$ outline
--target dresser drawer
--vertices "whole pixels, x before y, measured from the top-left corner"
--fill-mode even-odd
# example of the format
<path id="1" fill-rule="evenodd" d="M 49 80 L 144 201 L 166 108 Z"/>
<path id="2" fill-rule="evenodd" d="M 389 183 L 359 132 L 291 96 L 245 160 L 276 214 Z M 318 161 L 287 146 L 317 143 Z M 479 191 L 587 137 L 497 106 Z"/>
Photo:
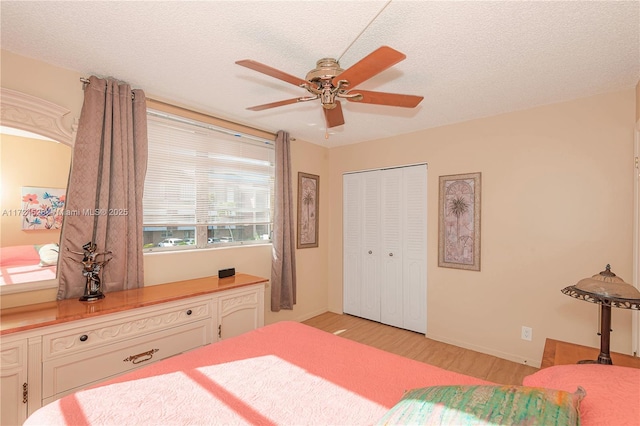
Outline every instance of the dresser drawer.
<path id="1" fill-rule="evenodd" d="M 101 322 L 90 321 L 84 326 L 75 327 L 71 329 L 66 328 L 62 331 L 44 334 L 42 340 L 43 360 L 53 359 L 57 357 L 66 357 L 72 354 L 109 345 L 171 327 L 213 317 L 210 298 L 169 306 L 139 309 L 135 315 L 125 315 L 113 320 Z"/>
<path id="2" fill-rule="evenodd" d="M 212 322 L 207 319 L 162 330 L 136 339 L 132 339 L 103 347 L 90 350 L 43 362 L 43 402 L 46 403 L 87 386 L 98 383 L 107 379 L 171 356 L 200 347 L 210 342 L 212 338 Z"/>

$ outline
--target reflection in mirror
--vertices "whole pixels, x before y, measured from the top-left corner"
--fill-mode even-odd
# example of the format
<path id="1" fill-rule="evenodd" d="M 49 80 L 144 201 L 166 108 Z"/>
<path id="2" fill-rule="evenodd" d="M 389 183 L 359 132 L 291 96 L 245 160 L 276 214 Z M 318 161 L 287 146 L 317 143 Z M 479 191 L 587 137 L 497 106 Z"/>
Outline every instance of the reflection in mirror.
<path id="1" fill-rule="evenodd" d="M 40 98 L 4 87 L 0 87 L 0 250 L 0 295 L 57 287 L 56 273 L 62 217 L 49 214 L 54 210 L 63 210 L 77 122 L 69 123 L 69 109 Z"/>
<path id="2" fill-rule="evenodd" d="M 66 189 L 71 159 L 71 147 L 35 134 L 18 131 L 12 128 L 2 128 L 0 143 L 0 175 L 2 184 L 0 218 L 0 286 L 11 286 L 30 282 L 56 279 L 57 259 Z"/>

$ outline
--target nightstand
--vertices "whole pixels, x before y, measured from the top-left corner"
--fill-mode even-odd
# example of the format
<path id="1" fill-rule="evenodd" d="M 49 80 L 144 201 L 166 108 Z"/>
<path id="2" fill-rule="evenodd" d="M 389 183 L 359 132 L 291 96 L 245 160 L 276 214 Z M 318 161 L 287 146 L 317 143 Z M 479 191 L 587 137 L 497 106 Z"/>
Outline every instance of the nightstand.
<path id="1" fill-rule="evenodd" d="M 541 367 L 544 368 L 556 365 L 576 364 L 579 360 L 596 360 L 600 352 L 600 349 L 580 345 L 556 340 L 547 338 L 545 344 Z M 640 358 L 629 355 L 611 352 L 611 358 L 614 365 L 630 367 L 636 368 L 640 368 Z"/>

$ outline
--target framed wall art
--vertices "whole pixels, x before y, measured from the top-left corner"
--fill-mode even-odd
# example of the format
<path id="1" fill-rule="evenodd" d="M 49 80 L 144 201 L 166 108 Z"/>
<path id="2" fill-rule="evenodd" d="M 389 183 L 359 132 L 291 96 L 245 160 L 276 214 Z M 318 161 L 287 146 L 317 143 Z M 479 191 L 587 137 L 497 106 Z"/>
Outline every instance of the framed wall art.
<path id="1" fill-rule="evenodd" d="M 319 176 L 306 173 L 298 172 L 298 203 L 297 226 L 297 249 L 318 247 L 319 215 Z"/>
<path id="2" fill-rule="evenodd" d="M 439 181 L 439 215 L 438 266 L 451 268 L 480 271 L 480 240 L 481 234 L 480 230 L 481 208 L 481 172 L 474 173 L 440 176 Z"/>
<path id="3" fill-rule="evenodd" d="M 66 189 L 60 188 L 21 187 L 22 203 L 21 213 L 22 219 L 22 230 L 30 230 L 61 229 L 64 211 Z"/>

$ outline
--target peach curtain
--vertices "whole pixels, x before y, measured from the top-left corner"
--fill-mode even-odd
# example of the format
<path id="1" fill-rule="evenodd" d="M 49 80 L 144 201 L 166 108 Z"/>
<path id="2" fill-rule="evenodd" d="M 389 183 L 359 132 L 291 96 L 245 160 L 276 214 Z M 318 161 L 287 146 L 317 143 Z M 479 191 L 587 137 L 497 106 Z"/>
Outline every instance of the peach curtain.
<path id="1" fill-rule="evenodd" d="M 288 132 L 278 131 L 275 143 L 275 154 L 276 158 L 275 171 L 275 192 L 274 225 L 272 241 L 271 303 L 271 310 L 277 312 L 283 309 L 293 309 L 296 299 L 295 237 L 293 215 L 295 208 L 292 192 L 290 149 L 290 138 Z"/>
<path id="2" fill-rule="evenodd" d="M 70 259 L 82 260 L 68 251 L 83 252 L 82 246 L 90 242 L 96 244 L 98 252 L 112 251 L 112 259 L 101 271 L 102 293 L 106 293 L 143 286 L 142 225 L 142 199 L 147 163 L 147 122 L 145 93 L 141 90 L 131 90 L 130 85 L 111 79 L 101 79 L 92 75 L 85 87 L 84 100 L 73 154 L 71 170 L 67 191 L 66 212 L 62 232 L 60 251 L 58 300 L 83 296 L 86 280 L 82 273 L 82 266 Z"/>

